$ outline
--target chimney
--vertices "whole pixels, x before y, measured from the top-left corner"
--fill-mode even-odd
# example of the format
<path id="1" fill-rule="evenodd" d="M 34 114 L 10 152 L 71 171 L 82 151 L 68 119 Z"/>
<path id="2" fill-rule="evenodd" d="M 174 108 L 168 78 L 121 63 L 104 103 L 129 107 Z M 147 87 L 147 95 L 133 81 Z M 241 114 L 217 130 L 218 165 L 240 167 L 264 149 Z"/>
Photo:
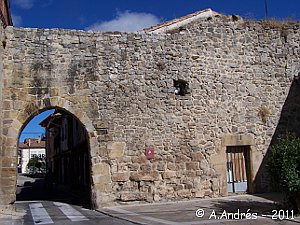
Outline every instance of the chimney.
<path id="1" fill-rule="evenodd" d="M 32 139 L 28 138 L 28 144 L 29 148 L 31 145 L 31 140 Z"/>

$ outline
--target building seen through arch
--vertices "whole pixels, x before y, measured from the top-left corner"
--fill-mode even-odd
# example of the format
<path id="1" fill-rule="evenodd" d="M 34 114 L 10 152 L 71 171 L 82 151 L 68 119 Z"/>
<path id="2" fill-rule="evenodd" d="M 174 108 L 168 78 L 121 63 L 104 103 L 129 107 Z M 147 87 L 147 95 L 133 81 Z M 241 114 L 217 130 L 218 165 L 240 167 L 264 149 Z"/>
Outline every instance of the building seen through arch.
<path id="1" fill-rule="evenodd" d="M 54 183 L 62 186 L 68 190 L 77 192 L 80 191 L 82 197 L 85 205 L 90 205 L 90 160 L 87 133 L 84 127 L 79 120 L 67 112 L 60 110 L 56 110 L 39 124 L 45 128 L 46 132 L 46 158 L 47 172 L 52 174 Z"/>

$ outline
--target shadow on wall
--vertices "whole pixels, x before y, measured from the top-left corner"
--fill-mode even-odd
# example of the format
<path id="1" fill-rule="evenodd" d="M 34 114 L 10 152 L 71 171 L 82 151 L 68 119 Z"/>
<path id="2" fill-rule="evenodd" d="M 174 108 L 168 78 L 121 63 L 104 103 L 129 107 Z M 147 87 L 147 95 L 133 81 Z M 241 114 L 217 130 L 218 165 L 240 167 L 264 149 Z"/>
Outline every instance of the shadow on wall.
<path id="1" fill-rule="evenodd" d="M 285 134 L 290 133 L 300 137 L 300 80 L 296 79 L 292 83 L 288 94 L 284 104 L 282 108 L 281 114 L 275 131 L 271 141 L 270 145 L 262 162 L 256 176 L 254 180 L 254 191 L 257 193 L 261 193 L 265 192 L 276 191 L 270 184 L 271 184 L 270 178 L 268 173 L 266 169 L 266 164 L 271 146 L 276 143 L 279 137 Z"/>

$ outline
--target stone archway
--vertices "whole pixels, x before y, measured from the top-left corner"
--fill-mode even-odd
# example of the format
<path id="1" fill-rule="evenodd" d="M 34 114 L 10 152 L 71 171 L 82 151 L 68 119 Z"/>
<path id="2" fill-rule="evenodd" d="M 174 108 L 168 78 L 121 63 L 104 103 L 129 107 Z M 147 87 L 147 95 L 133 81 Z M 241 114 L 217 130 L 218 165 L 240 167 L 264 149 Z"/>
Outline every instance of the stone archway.
<path id="1" fill-rule="evenodd" d="M 6 118 L 9 123 L 4 129 L 1 163 L 1 178 L 0 193 L 1 205 L 7 205 L 12 203 L 16 200 L 17 160 L 17 145 L 19 137 L 23 129 L 33 117 L 42 112 L 49 109 L 60 109 L 69 113 L 81 122 L 84 126 L 87 133 L 88 145 L 90 153 L 90 171 L 92 171 L 92 158 L 96 156 L 97 150 L 97 141 L 93 124 L 87 114 L 81 110 L 75 110 L 76 106 L 71 102 L 62 98 L 50 98 L 39 101 L 35 101 L 27 102 L 24 108 L 16 112 L 9 113 Z M 91 175 L 91 195 L 94 196 L 93 181 Z M 92 205 L 95 205 L 96 199 L 91 197 L 92 201 Z"/>

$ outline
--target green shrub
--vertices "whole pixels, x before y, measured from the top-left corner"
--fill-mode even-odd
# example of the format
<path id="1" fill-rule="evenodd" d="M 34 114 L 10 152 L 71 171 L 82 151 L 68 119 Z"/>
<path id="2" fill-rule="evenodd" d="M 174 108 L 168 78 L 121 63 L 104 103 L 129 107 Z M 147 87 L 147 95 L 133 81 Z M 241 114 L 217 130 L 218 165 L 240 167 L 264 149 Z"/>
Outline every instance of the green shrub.
<path id="1" fill-rule="evenodd" d="M 279 139 L 277 143 L 271 146 L 270 152 L 267 162 L 267 168 L 271 177 L 273 184 L 286 194 L 289 200 L 299 202 L 298 201 L 300 190 L 300 138 L 296 137 L 292 135 L 287 135 Z M 295 205 L 295 202 L 291 203 Z"/>
<path id="2" fill-rule="evenodd" d="M 30 159 L 27 165 L 27 166 L 31 172 L 31 173 L 35 173 L 39 171 L 40 171 L 40 170 L 42 166 L 42 164 L 39 158 L 38 157 L 34 157 Z"/>

